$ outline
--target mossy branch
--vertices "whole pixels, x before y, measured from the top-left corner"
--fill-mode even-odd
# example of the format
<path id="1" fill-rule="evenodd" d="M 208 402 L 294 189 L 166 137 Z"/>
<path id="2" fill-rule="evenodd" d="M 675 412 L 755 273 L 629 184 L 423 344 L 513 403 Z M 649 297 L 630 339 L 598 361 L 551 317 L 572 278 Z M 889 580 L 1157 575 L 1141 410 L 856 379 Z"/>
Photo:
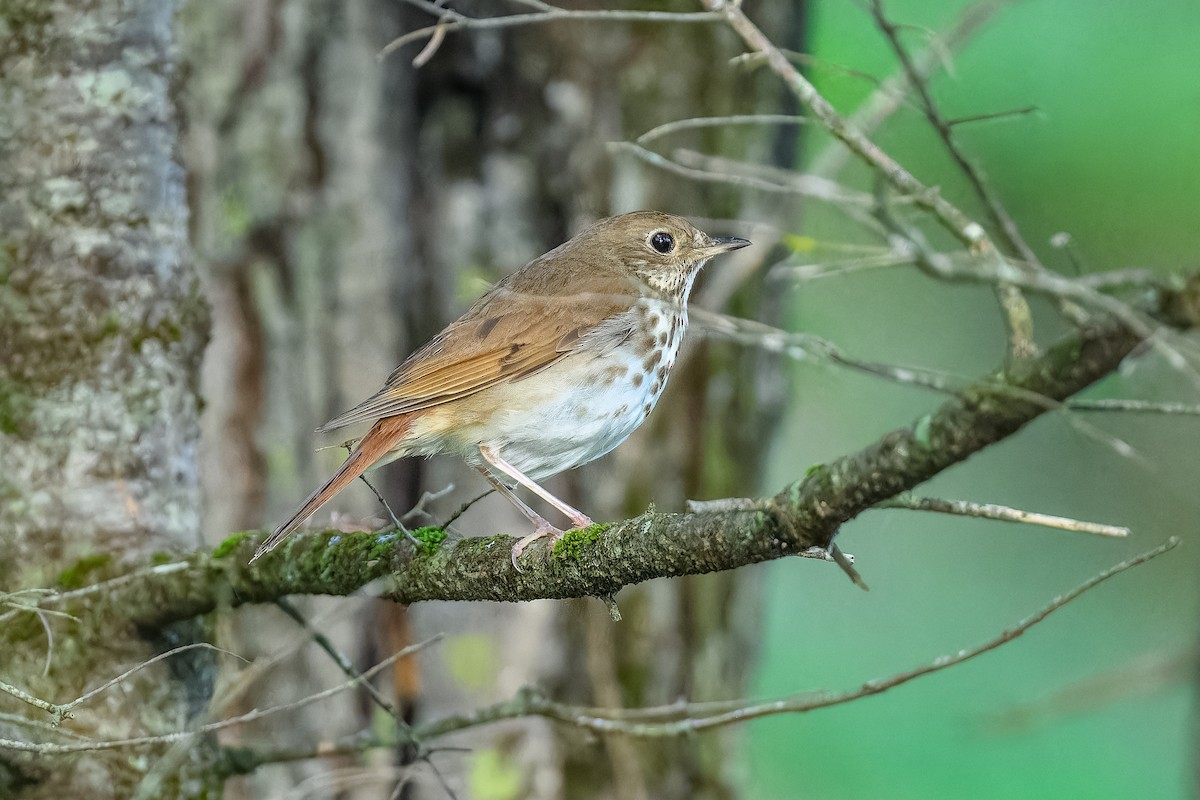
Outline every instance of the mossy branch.
<path id="1" fill-rule="evenodd" d="M 1075 332 L 1041 355 L 973 383 L 937 409 L 857 452 L 816 467 L 774 496 L 689 514 L 654 513 L 573 533 L 555 549 L 537 542 L 522 559 L 523 572 L 513 569 L 509 553 L 516 539 L 507 535 L 442 541 L 445 533 L 433 527 L 419 530 L 417 543 L 397 534 L 325 532 L 294 536 L 278 550 L 250 566 L 247 561 L 265 532 L 238 533 L 213 551 L 196 553 L 176 562 L 151 564 L 115 579 L 41 599 L 39 605 L 79 614 L 96 605 L 108 606 L 143 625 L 156 626 L 226 606 L 273 601 L 290 594 L 348 595 L 367 586 L 400 603 L 428 600 L 482 600 L 505 601 L 613 595 L 623 587 L 655 578 L 720 571 L 800 553 L 810 548 L 828 548 L 842 524 L 883 501 L 911 489 L 984 448 L 1003 439 L 1109 373 L 1144 340 L 1142 333 L 1109 316 Z M 1160 293 L 1154 310 L 1163 321 L 1179 329 L 1200 327 L 1200 276 L 1193 276 L 1181 291 Z"/>

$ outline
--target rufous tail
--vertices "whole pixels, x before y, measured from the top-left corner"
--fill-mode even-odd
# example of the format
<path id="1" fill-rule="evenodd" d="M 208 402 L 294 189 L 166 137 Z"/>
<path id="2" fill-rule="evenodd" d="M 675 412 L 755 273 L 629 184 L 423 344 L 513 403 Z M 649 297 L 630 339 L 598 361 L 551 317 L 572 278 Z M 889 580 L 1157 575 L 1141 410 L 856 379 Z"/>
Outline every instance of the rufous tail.
<path id="1" fill-rule="evenodd" d="M 256 551 L 251 559 L 251 563 L 278 546 L 286 537 L 315 514 L 317 510 L 389 452 L 395 449 L 407 432 L 411 424 L 411 415 L 402 415 L 382 419 L 376 422 L 365 436 L 360 440 L 341 467 L 319 488 L 312 493 L 291 516 L 288 520 L 276 528 L 271 535 Z"/>

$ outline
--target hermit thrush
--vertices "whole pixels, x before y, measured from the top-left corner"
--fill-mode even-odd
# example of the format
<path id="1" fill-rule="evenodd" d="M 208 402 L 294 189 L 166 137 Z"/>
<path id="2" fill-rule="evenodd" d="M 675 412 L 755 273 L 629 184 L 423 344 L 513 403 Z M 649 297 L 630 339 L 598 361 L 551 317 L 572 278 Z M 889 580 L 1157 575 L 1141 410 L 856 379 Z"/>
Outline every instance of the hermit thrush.
<path id="1" fill-rule="evenodd" d="M 514 494 L 515 483 L 526 487 L 582 528 L 593 521 L 534 482 L 593 460 L 618 446 L 645 420 L 661 394 L 678 352 L 687 322 L 687 302 L 696 274 L 710 257 L 749 245 L 747 239 L 710 237 L 682 218 L 658 212 L 642 211 L 604 219 L 500 281 L 465 313 L 396 369 L 377 393 L 317 430 L 326 431 L 360 423 L 373 423 L 342 465 L 255 553 L 254 559 L 269 551 L 347 485 L 380 459 L 454 453 L 476 469 L 535 525 L 534 532 L 514 545 L 513 565 L 526 545 L 537 538 L 564 534 Z"/>

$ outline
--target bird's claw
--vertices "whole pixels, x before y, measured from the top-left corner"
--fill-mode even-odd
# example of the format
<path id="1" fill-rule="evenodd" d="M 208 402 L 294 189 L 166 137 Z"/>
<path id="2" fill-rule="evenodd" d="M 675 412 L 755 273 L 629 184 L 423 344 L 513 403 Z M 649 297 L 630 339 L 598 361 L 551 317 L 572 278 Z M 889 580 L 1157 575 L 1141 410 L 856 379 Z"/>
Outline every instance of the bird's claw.
<path id="1" fill-rule="evenodd" d="M 552 526 L 540 527 L 531 534 L 521 539 L 513 546 L 511 554 L 511 562 L 516 571 L 523 572 L 518 563 L 518 559 L 526 547 L 533 542 L 541 538 L 550 537 L 556 541 L 560 539 L 564 536 L 564 532 Z"/>

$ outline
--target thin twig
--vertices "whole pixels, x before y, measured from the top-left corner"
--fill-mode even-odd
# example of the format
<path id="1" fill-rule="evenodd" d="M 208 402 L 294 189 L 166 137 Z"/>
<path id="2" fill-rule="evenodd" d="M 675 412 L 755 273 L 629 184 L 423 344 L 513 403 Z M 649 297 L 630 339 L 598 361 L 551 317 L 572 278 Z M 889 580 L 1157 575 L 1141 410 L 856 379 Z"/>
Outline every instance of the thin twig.
<path id="1" fill-rule="evenodd" d="M 155 565 L 137 570 L 77 589 L 64 592 L 46 591 L 39 600 L 39 609 L 44 602 L 64 603 L 95 594 L 110 591 L 126 584 L 135 584 L 153 576 L 164 576 L 187 570 L 190 565 L 185 560 Z M 36 612 L 33 607 L 23 605 L 0 615 L 0 625 L 21 612 Z"/>
<path id="2" fill-rule="evenodd" d="M 1015 262 L 1000 257 L 983 260 L 935 251 L 930 247 L 921 233 L 892 214 L 887 203 L 878 203 L 874 213 L 895 235 L 893 242 L 900 256 L 908 257 L 925 273 L 940 280 L 964 280 L 998 286 L 1008 285 L 1052 297 L 1057 300 L 1072 300 L 1110 314 L 1131 330 L 1149 340 L 1157 327 L 1127 304 L 1098 290 L 1095 282 L 1076 281 L 1047 270 L 1029 271 L 1021 269 Z"/>
<path id="3" fill-rule="evenodd" d="M 275 604 L 288 616 L 307 632 L 313 640 L 337 665 L 348 678 L 361 681 L 362 675 L 349 658 L 339 650 L 327 636 L 313 625 L 309 621 L 289 599 L 285 597 L 276 600 Z M 403 727 L 408 728 L 400 714 L 370 681 L 362 681 L 363 686 L 375 704 L 392 717 Z"/>
<path id="4" fill-rule="evenodd" d="M 1126 399 L 1075 399 L 1068 401 L 1067 406 L 1072 410 L 1105 412 L 1110 411 L 1148 413 L 1174 415 L 1200 416 L 1200 405 L 1189 404 L 1176 402 L 1163 402 Z"/>
<path id="5" fill-rule="evenodd" d="M 56 723 L 40 719 L 33 719 L 16 714 L 0 712 L 0 721 L 9 724 L 33 729 L 46 733 L 81 742 L 90 742 L 94 740 L 87 736 L 78 733 Z"/>
<path id="6" fill-rule="evenodd" d="M 385 58 L 393 52 L 407 44 L 449 32 L 468 29 L 473 30 L 495 29 L 568 20 L 577 22 L 584 21 L 656 23 L 695 23 L 720 21 L 721 15 L 707 12 L 671 12 L 624 10 L 568 10 L 546 5 L 544 11 L 487 18 L 472 18 L 423 0 L 408 0 L 411 4 L 445 19 L 437 24 L 411 31 L 389 42 L 378 54 L 379 59 Z"/>
<path id="7" fill-rule="evenodd" d="M 410 542 L 419 547 L 421 543 L 403 523 L 399 517 L 395 514 L 381 493 L 369 480 L 365 474 L 359 474 L 359 479 L 365 484 L 385 510 L 392 522 L 398 532 L 403 533 Z M 341 445 L 346 449 L 348 454 L 353 453 L 353 446 L 348 442 Z"/>
<path id="8" fill-rule="evenodd" d="M 421 642 L 408 646 L 386 658 L 362 673 L 359 677 L 292 702 L 264 709 L 255 709 L 246 713 L 200 726 L 194 729 L 163 734 L 81 743 L 64 744 L 52 743 L 34 743 L 0 738 L 0 750 L 8 750 L 38 753 L 44 755 L 63 755 L 72 753 L 118 749 L 173 743 L 189 740 L 199 735 L 213 732 L 287 711 L 295 710 L 325 699 L 361 684 L 401 658 L 412 655 L 441 640 L 443 635 L 439 634 Z"/>
<path id="9" fill-rule="evenodd" d="M 901 384 L 916 386 L 943 394 L 953 394 L 967 384 L 966 379 L 922 368 L 897 366 L 863 360 L 848 355 L 831 342 L 813 334 L 786 331 L 755 321 L 695 308 L 690 311 L 691 322 L 704 335 L 714 335 L 724 339 L 778 353 L 798 361 L 821 361 Z"/>
<path id="10" fill-rule="evenodd" d="M 655 140 L 681 131 L 733 125 L 804 125 L 810 121 L 805 117 L 796 115 L 764 114 L 752 114 L 748 115 L 731 115 L 707 117 L 696 117 L 677 120 L 659 125 L 638 136 L 635 140 L 636 144 L 644 146 Z"/>
<path id="11" fill-rule="evenodd" d="M 1069 314 L 1076 308 L 1070 301 L 1110 314 L 1123 325 L 1146 341 L 1146 346 L 1162 356 L 1169 365 L 1186 377 L 1200 390 L 1200 370 L 1193 366 L 1181 352 L 1157 334 L 1167 329 L 1120 299 L 1104 294 L 1103 289 L 1127 288 L 1141 277 L 1147 281 L 1140 288 L 1162 288 L 1162 281 L 1141 270 L 1123 270 L 1106 279 L 1098 275 L 1089 280 L 1067 278 L 1048 270 L 1023 271 L 1006 259 L 996 258 L 983 262 L 975 258 L 954 256 L 932 250 L 919 231 L 892 214 L 886 203 L 878 203 L 874 212 L 882 223 L 896 234 L 893 241 L 900 254 L 911 256 L 913 262 L 925 273 L 940 280 L 967 280 L 1000 286 L 1009 285 L 1049 296 L 1060 301 L 1060 310 Z M 1075 320 L 1081 327 L 1089 322 L 1085 312 L 1082 318 Z"/>
<path id="12" fill-rule="evenodd" d="M 1000 9 L 1013 0 L 985 0 L 966 7 L 951 26 L 932 40 L 942 42 L 940 47 L 930 46 L 912 57 L 921 78 L 927 80 L 947 63 L 944 55 L 962 47 L 996 16 Z M 850 125 L 868 135 L 882 124 L 904 104 L 907 93 L 911 88 L 905 71 L 901 69 L 883 82 L 879 88 L 850 116 Z M 849 151 L 834 144 L 827 147 L 813 159 L 810 171 L 821 176 L 832 177 L 839 173 L 848 159 Z"/>
<path id="13" fill-rule="evenodd" d="M 985 119 L 995 119 L 998 115 L 979 115 L 950 122 L 943 118 L 930 92 L 928 80 L 921 74 L 908 51 L 900 40 L 898 26 L 890 21 L 883 9 L 882 0 L 871 0 L 871 12 L 876 23 L 885 36 L 901 64 L 907 78 L 919 99 L 922 112 L 992 220 L 1008 250 L 1019 259 L 1013 264 L 1026 272 L 1045 271 L 1044 266 L 1035 252 L 1024 239 L 1015 221 L 1004 205 L 1000 197 L 985 180 L 981 172 L 960 147 L 954 135 L 953 126 L 960 123 Z M 1071 300 L 1060 300 L 1060 309 L 1067 318 L 1078 324 L 1084 324 L 1087 318 Z M 1010 284 L 1001 283 L 997 288 L 1002 305 L 1020 308 L 1015 294 L 1018 290 Z M 1018 337 L 1013 340 L 1014 349 L 1020 349 L 1024 343 Z M 1015 113 L 1027 113 L 1031 107 Z"/>
<path id="14" fill-rule="evenodd" d="M 1112 537 L 1124 537 L 1130 534 L 1129 528 L 1101 523 L 1088 522 L 1070 518 L 1026 511 L 1001 505 L 900 494 L 876 506 L 880 508 L 903 509 L 934 512 L 1040 526 Z"/>
<path id="15" fill-rule="evenodd" d="M 804 194 L 802 190 L 794 186 L 784 185 L 773 181 L 747 176 L 717 173 L 682 165 L 656 152 L 647 149 L 633 142 L 611 142 L 608 147 L 615 151 L 627 151 L 646 163 L 663 170 L 691 180 L 707 183 L 718 183 L 778 194 Z"/>
<path id="16" fill-rule="evenodd" d="M 680 147 L 672 153 L 675 162 L 685 167 L 701 169 L 711 174 L 760 181 L 775 187 L 774 191 L 794 193 L 837 204 L 851 205 L 863 208 L 871 206 L 875 200 L 869 193 L 853 190 L 827 178 L 780 168 L 718 156 L 708 155 Z M 906 198 L 894 198 L 897 203 L 907 203 Z"/>
<path id="17" fill-rule="evenodd" d="M 988 121 L 993 121 L 1034 114 L 1039 111 L 1038 107 L 1033 105 L 1015 109 L 1011 109 L 999 112 L 983 113 L 944 120 L 944 124 L 949 127 Z"/>
<path id="18" fill-rule="evenodd" d="M 956 141 L 952 128 L 941 115 L 929 91 L 928 80 L 920 71 L 899 37 L 899 27 L 888 18 L 883 9 L 882 0 L 871 0 L 870 7 L 873 18 L 891 46 L 920 102 L 920 106 L 927 120 L 942 141 L 946 150 L 968 181 L 979 200 L 984 205 L 1012 254 L 1040 269 L 1042 265 L 1036 254 L 1026 243 L 1013 219 L 998 196 L 987 183 L 978 169 L 967 157 Z"/>
<path id="19" fill-rule="evenodd" d="M 0 682 L 0 690 L 50 714 L 55 725 L 67 719 L 72 718 L 74 709 L 101 693 L 147 667 L 183 652 L 196 649 L 206 649 L 247 661 L 240 655 L 207 643 L 201 642 L 179 646 L 144 661 L 69 702 L 60 704 L 46 701 L 7 683 Z"/>
<path id="20" fill-rule="evenodd" d="M 408 511 L 401 515 L 402 520 L 407 521 L 419 516 L 428 517 L 433 516 L 425 509 L 428 504 L 439 500 L 453 492 L 456 488 L 454 484 L 450 483 L 441 489 L 433 492 L 427 490 L 423 492 L 416 504 Z"/>
<path id="21" fill-rule="evenodd" d="M 50 714 L 57 724 L 68 716 L 61 710 L 61 706 L 42 699 L 31 694 L 16 686 L 0 681 L 0 690 L 29 705 L 42 710 Z"/>
<path id="22" fill-rule="evenodd" d="M 811 67 L 831 73 L 844 75 L 865 81 L 880 88 L 884 85 L 884 81 L 872 74 L 859 70 L 806 53 L 780 48 L 783 53 L 792 61 L 801 65 Z M 767 63 L 766 57 L 760 53 L 745 53 L 730 59 L 731 66 L 749 65 L 756 67 Z"/>
<path id="23" fill-rule="evenodd" d="M 688 178 L 764 191 L 804 196 L 829 203 L 867 230 L 882 237 L 885 233 L 879 223 L 868 211 L 875 201 L 869 194 L 856 191 L 821 177 L 754 163 L 705 154 L 680 147 L 673 152 L 673 161 L 654 153 L 660 160 L 643 159 L 657 166 L 663 167 Z M 897 204 L 906 202 L 904 198 L 894 198 Z"/>
<path id="24" fill-rule="evenodd" d="M 447 717 L 417 727 L 417 736 L 423 739 L 432 739 L 446 734 L 503 720 L 529 716 L 541 716 L 600 733 L 617 733 L 646 738 L 686 735 L 770 715 L 803 713 L 855 701 L 884 692 L 915 679 L 947 669 L 977 657 L 1015 639 L 1086 592 L 1120 573 L 1149 561 L 1178 546 L 1179 537 L 1171 537 L 1167 542 L 1147 552 L 1117 564 L 1085 581 L 1070 591 L 1055 598 L 1040 610 L 978 646 L 940 657 L 913 669 L 886 678 L 869 681 L 856 689 L 840 692 L 808 692 L 765 702 L 728 701 L 716 704 L 683 704 L 656 708 L 653 714 L 644 709 L 618 710 L 578 707 L 552 701 L 536 690 L 526 688 L 510 700 L 466 714 Z"/>
<path id="25" fill-rule="evenodd" d="M 437 52 L 445 38 L 446 32 L 446 26 L 443 24 L 439 24 L 425 46 L 411 62 L 413 67 L 418 69 L 426 64 Z M 433 0 L 433 5 L 440 7 L 444 7 L 444 0 Z"/>
<path id="26" fill-rule="evenodd" d="M 770 269 L 767 279 L 786 278 L 798 282 L 805 282 L 828 278 L 839 277 L 860 272 L 891 269 L 895 267 L 910 265 L 914 262 L 911 256 L 898 254 L 893 250 L 885 250 L 879 255 L 833 261 L 798 264 L 784 262 Z"/>
<path id="27" fill-rule="evenodd" d="M 464 503 L 443 522 L 437 526 L 444 530 L 448 530 L 451 524 L 456 521 L 474 505 L 491 494 L 494 493 L 495 489 L 490 488 Z"/>
<path id="28" fill-rule="evenodd" d="M 904 195 L 911 195 L 916 204 L 932 213 L 947 230 L 957 238 L 974 254 L 1000 261 L 1001 255 L 985 229 L 944 197 L 936 187 L 928 187 L 844 118 L 790 62 L 787 58 L 745 14 L 737 3 L 708 0 L 710 6 L 719 8 L 726 21 L 751 49 L 765 55 L 771 68 L 784 82 L 797 99 L 808 107 L 825 128 L 861 159 L 875 170 L 878 176 Z M 1006 324 L 1012 358 L 1023 361 L 1036 355 L 1037 348 L 1034 342 L 1032 316 L 1027 303 L 1016 287 L 1003 282 L 997 289 Z"/>

